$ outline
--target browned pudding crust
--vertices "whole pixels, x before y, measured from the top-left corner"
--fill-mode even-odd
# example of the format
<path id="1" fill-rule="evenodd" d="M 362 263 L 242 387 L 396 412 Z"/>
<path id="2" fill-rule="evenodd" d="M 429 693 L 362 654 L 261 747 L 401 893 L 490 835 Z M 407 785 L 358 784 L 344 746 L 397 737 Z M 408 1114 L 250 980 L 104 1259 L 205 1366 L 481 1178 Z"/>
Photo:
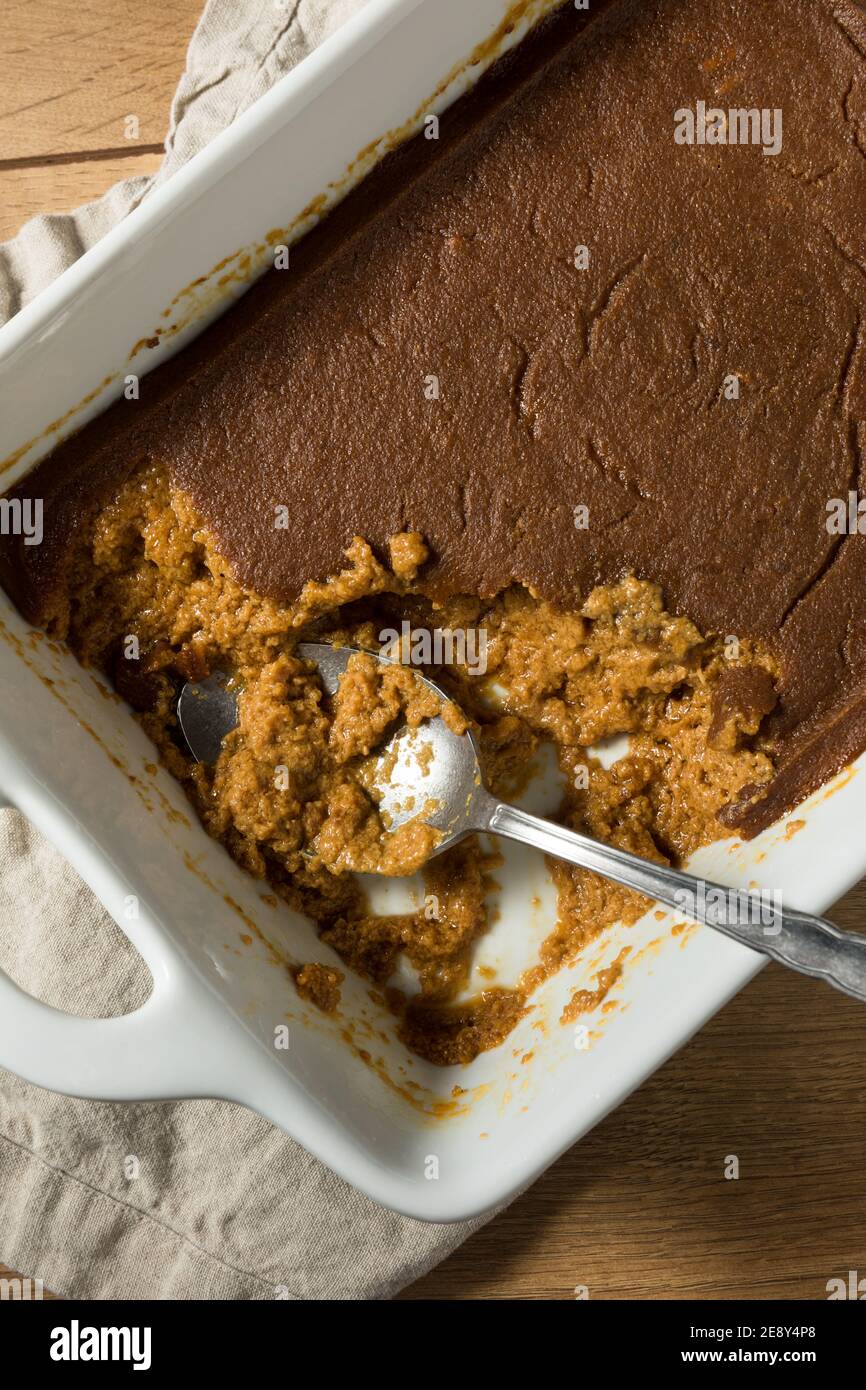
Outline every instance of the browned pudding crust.
<path id="1" fill-rule="evenodd" d="M 339 634 L 370 646 L 385 619 L 451 627 L 484 621 L 508 706 L 493 713 L 460 670 L 438 671 L 462 711 L 478 725 L 493 783 L 512 780 L 540 738 L 551 740 L 567 777 L 586 763 L 590 785 L 568 794 L 565 818 L 649 856 L 677 859 L 727 825 L 754 835 L 866 745 L 866 540 L 828 528 L 828 502 L 862 490 L 866 381 L 866 23 L 849 0 L 614 0 L 586 19 L 568 5 L 443 119 L 439 141 L 418 140 L 390 159 L 221 322 L 50 457 L 18 490 L 45 499 L 45 543 L 0 542 L 0 577 L 27 617 L 68 636 L 81 656 L 108 667 L 193 795 L 207 825 L 251 871 L 266 875 L 319 921 L 323 936 L 384 990 L 403 951 L 426 982 L 422 1005 L 389 995 L 409 1040 L 438 1061 L 465 1060 L 517 1019 L 535 984 L 605 924 L 642 906 L 599 880 L 558 865 L 560 924 L 522 988 L 455 1006 L 474 942 L 487 928 L 486 865 L 471 845 L 431 863 L 445 918 L 371 919 L 344 869 L 363 837 L 375 857 L 380 832 L 355 765 L 361 751 L 413 697 L 359 670 L 350 718 L 323 707 L 312 675 L 292 653 L 299 634 Z M 172 703 L 180 680 L 230 660 L 248 684 L 235 758 L 205 777 L 177 747 Z M 699 104 L 783 112 L 783 147 L 676 144 L 674 112 Z M 630 732 L 630 755 L 607 772 L 585 752 L 596 738 Z M 288 769 L 297 807 L 291 816 L 270 785 L 275 756 Z M 117 664 L 117 642 L 130 632 L 142 638 L 139 669 Z M 416 566 L 421 536 L 431 558 Z"/>
<path id="2" fill-rule="evenodd" d="M 172 486 L 164 466 L 144 465 L 80 535 L 65 594 L 66 623 L 58 628 L 84 662 L 101 667 L 136 709 L 167 764 L 184 784 L 206 827 L 244 867 L 317 922 L 321 935 L 397 1014 L 406 1044 L 436 1063 L 466 1062 L 503 1039 L 529 1006 L 534 990 L 614 921 L 635 922 L 648 902 L 583 871 L 551 862 L 558 900 L 558 922 L 515 988 L 487 987 L 467 1000 L 475 948 L 489 926 L 498 858 L 472 837 L 426 864 L 423 902 L 411 913 L 372 915 L 355 870 L 408 876 L 426 862 L 437 843 L 420 816 L 391 834 L 370 791 L 368 763 L 397 727 L 443 714 L 459 733 L 471 722 L 479 739 L 487 783 L 504 796 L 517 792 L 542 741 L 553 747 L 563 779 L 562 822 L 656 861 L 675 862 L 723 832 L 717 816 L 728 801 L 773 775 L 757 712 L 771 707 L 776 665 L 762 645 L 705 638 L 688 619 L 665 613 L 658 587 L 632 577 L 596 589 L 569 610 L 534 597 L 517 585 L 490 599 L 467 596 L 432 602 L 423 591 L 429 550 L 417 532 L 391 537 L 386 565 L 360 537 L 352 540 L 338 575 L 307 585 L 293 605 L 281 605 L 240 585 L 185 493 Z M 384 668 L 365 652 L 353 658 L 335 697 L 325 699 L 315 669 L 296 652 L 300 641 L 326 640 L 374 651 L 406 622 L 408 653 L 414 637 L 437 631 L 484 634 L 485 663 L 477 669 L 434 653 L 425 669 L 453 698 L 444 708 L 406 665 Z M 194 763 L 177 729 L 176 700 L 182 683 L 215 670 L 229 671 L 239 690 L 239 722 L 212 768 Z M 304 966 L 293 977 L 301 995 L 329 1013 L 338 1006 L 339 992 L 327 966 Z M 629 752 L 606 770 L 590 747 L 624 733 L 630 737 Z M 401 955 L 417 976 L 420 993 L 411 998 L 394 984 Z M 606 972 L 598 998 L 617 977 Z"/>
<path id="3" fill-rule="evenodd" d="M 440 141 L 419 140 L 393 158 L 295 251 L 290 271 L 272 271 L 228 317 L 175 362 L 142 382 L 142 401 L 119 403 L 24 484 L 48 502 L 47 543 L 3 556 L 3 579 L 27 614 L 41 621 L 63 604 L 56 587 L 69 541 L 98 492 L 143 458 L 162 460 L 191 497 L 239 579 L 262 596 L 290 603 L 308 580 L 333 574 L 356 533 L 383 550 L 389 536 L 413 528 L 428 537 L 435 559 L 423 582 L 429 595 L 494 594 L 515 581 L 560 604 L 631 572 L 661 585 L 669 611 L 687 613 L 704 631 L 757 636 L 772 645 L 781 663 L 780 699 L 769 725 L 776 747 L 777 779 L 738 820 L 752 834 L 853 756 L 866 740 L 865 542 L 862 536 L 827 533 L 827 501 L 860 489 L 866 388 L 866 25 L 850 0 L 613 0 L 590 24 L 570 6 L 443 120 Z M 699 103 L 783 111 L 783 147 L 676 145 L 673 112 Z M 296 525 L 274 528 L 278 505 L 286 505 Z M 574 266 L 575 246 L 589 248 L 589 269 Z M 725 399 L 724 381 L 739 379 L 740 400 Z M 588 529 L 574 527 L 579 506 L 588 507 Z M 428 399 L 428 377 L 439 380 L 439 399 Z"/>

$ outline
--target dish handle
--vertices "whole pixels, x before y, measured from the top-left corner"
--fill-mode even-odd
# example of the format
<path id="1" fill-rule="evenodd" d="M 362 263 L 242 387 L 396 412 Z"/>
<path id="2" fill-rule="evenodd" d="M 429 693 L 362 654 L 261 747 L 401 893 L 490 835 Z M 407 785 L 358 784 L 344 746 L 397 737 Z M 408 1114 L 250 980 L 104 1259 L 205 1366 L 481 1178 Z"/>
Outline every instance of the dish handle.
<path id="1" fill-rule="evenodd" d="M 118 923 L 147 963 L 154 984 L 148 1000 L 135 1012 L 119 1017 L 95 1019 L 75 1016 L 35 999 L 0 968 L 0 1065 L 26 1080 L 47 1089 L 88 1099 L 133 1100 L 226 1096 L 225 1073 L 218 1063 L 237 1042 L 226 1038 L 233 1020 L 149 916 L 143 905 L 133 933 L 127 923 Z M 81 828 L 52 804 L 43 789 L 29 784 L 26 776 L 14 798 L 0 788 L 0 808 L 19 809 L 63 853 L 92 888 L 116 921 L 112 905 L 123 900 L 123 885 L 113 866 Z"/>

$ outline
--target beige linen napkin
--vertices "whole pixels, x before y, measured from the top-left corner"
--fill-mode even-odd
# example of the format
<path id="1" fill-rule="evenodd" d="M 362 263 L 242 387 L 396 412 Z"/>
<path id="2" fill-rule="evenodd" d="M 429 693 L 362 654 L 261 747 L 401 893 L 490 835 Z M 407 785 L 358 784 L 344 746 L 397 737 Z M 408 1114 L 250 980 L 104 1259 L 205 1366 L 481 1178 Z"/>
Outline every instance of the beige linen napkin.
<path id="1" fill-rule="evenodd" d="M 386 1298 L 433 1266 L 460 1243 L 474 1226 L 430 1226 L 391 1214 L 353 1190 L 265 1120 L 233 1104 L 210 1101 L 126 1105 L 86 1102 L 51 1094 L 0 1071 L 0 1261 L 44 1281 L 45 1287 L 76 1298 Z M 330 33 L 366 2 L 359 0 L 210 0 L 190 45 L 186 70 L 174 98 L 164 163 L 155 177 L 130 179 L 75 214 L 36 216 L 0 252 L 0 319 L 10 316 Z M 85 1017 L 127 1013 L 147 997 L 148 973 L 124 936 L 62 858 L 14 811 L 0 811 L 0 965 L 35 996 Z M 137 1158 L 138 1177 L 128 1179 L 128 1158 Z"/>

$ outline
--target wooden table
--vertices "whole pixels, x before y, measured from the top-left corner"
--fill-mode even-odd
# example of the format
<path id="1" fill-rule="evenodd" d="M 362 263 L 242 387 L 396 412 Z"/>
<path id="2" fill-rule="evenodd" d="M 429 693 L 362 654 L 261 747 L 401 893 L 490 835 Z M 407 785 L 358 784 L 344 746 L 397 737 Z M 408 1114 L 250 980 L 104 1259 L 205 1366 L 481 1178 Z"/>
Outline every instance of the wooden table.
<path id="1" fill-rule="evenodd" d="M 576 1285 L 588 1285 L 591 1298 L 824 1298 L 827 1279 L 855 1268 L 866 1274 L 866 1009 L 826 989 L 771 966 L 633 1097 L 560 1161 L 528 1193 L 406 1294 L 404 1298 L 573 1298 Z M 171 100 L 201 0 L 39 0 L 6 0 L 0 39 L 0 241 L 36 211 L 61 211 L 97 196 L 118 179 L 157 168 Z M 866 884 L 859 885 L 832 914 L 845 926 L 866 931 Z M 740 1178 L 725 1180 L 725 1161 L 732 1153 L 739 1157 Z M 127 116 L 138 116 L 139 139 L 126 139 Z"/>

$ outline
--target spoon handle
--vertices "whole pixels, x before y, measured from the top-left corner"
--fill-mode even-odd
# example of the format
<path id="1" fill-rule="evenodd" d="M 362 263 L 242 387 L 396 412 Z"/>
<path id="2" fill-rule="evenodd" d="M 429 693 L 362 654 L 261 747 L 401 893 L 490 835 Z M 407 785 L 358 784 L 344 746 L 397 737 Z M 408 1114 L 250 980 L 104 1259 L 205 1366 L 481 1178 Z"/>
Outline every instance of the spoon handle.
<path id="1" fill-rule="evenodd" d="M 648 861 L 490 798 L 481 803 L 478 828 L 521 842 L 595 873 L 675 909 L 691 920 L 699 921 L 799 972 L 821 979 L 848 994 L 866 1003 L 866 937 L 842 931 L 827 920 L 796 911 L 782 910 L 781 894 L 730 888 Z"/>

